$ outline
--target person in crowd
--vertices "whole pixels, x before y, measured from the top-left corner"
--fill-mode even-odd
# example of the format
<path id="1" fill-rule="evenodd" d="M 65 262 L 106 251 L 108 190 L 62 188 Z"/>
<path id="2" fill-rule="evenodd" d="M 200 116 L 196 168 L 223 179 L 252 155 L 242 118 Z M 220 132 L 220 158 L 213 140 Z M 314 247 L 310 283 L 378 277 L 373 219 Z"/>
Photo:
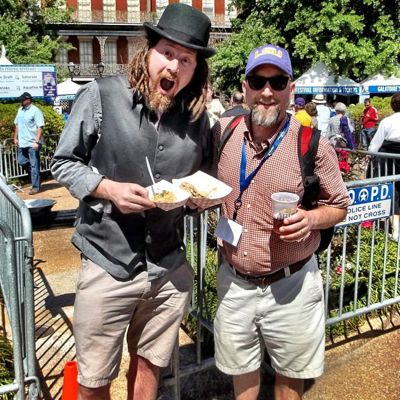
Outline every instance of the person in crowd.
<path id="1" fill-rule="evenodd" d="M 368 149 L 370 143 L 376 131 L 379 116 L 377 110 L 371 103 L 371 98 L 364 99 L 364 109 L 361 124 L 362 125 L 361 138 L 362 144 L 365 150 Z"/>
<path id="2" fill-rule="evenodd" d="M 317 94 L 312 101 L 316 104 L 317 108 L 318 129 L 321 131 L 321 135 L 326 137 L 331 112 L 330 108 L 326 105 L 326 100 L 323 94 Z"/>
<path id="3" fill-rule="evenodd" d="M 394 112 L 393 114 L 381 120 L 377 130 L 370 143 L 368 149 L 369 152 L 374 152 L 393 153 L 400 154 L 400 92 L 393 95 L 391 99 L 391 107 Z M 400 202 L 400 183 L 396 181 L 395 188 L 395 206 L 392 219 L 391 217 L 392 229 L 392 236 L 397 242 L 399 238 Z M 381 159 L 380 172 L 387 171 L 387 175 L 400 174 L 400 160 L 396 158 L 393 170 L 393 163 L 389 160 L 385 166 L 385 159 Z"/>
<path id="4" fill-rule="evenodd" d="M 317 107 L 315 103 L 311 101 L 307 103 L 306 102 L 305 108 L 306 112 L 310 115 L 312 120 L 311 125 L 311 127 L 319 129 L 318 128 Z"/>
<path id="5" fill-rule="evenodd" d="M 103 78 L 89 83 L 78 92 L 67 124 L 62 135 L 51 165 L 53 176 L 70 190 L 72 195 L 80 200 L 77 223 L 72 242 L 81 251 L 82 264 L 77 287 L 74 315 L 74 329 L 78 366 L 79 399 L 110 399 L 110 384 L 118 375 L 124 338 L 126 334 L 130 356 L 129 370 L 127 374 L 128 399 L 156 399 L 160 369 L 169 365 L 181 321 L 191 296 L 193 281 L 193 270 L 187 261 L 184 240 L 184 209 L 180 207 L 166 212 L 157 207 L 149 198 L 147 187 L 151 185 L 151 178 L 146 166 L 146 156 L 150 162 L 156 182 L 180 178 L 211 167 L 213 146 L 204 96 L 207 89 L 208 75 L 207 59 L 216 53 L 208 44 L 211 22 L 205 14 L 188 5 L 176 3 L 167 6 L 157 25 L 145 22 L 147 41 L 131 59 L 128 76 L 121 75 Z"/>
<path id="6" fill-rule="evenodd" d="M 28 194 L 33 195 L 40 192 L 41 188 L 40 163 L 40 152 L 43 141 L 42 137 L 43 135 L 44 119 L 42 111 L 32 103 L 33 99 L 30 93 L 24 92 L 20 97 L 21 106 L 18 110 L 14 122 L 15 126 L 13 139 L 14 143 L 18 148 L 17 153 L 17 158 L 18 162 L 29 175 L 31 182 L 31 188 Z"/>
<path id="7" fill-rule="evenodd" d="M 218 178 L 233 188 L 222 205 L 222 215 L 217 231 L 223 260 L 217 276 L 218 303 L 215 321 L 215 365 L 224 373 L 233 375 L 235 399 L 257 400 L 260 386 L 260 368 L 265 348 L 276 373 L 275 388 L 275 399 L 301 399 L 303 391 L 303 380 L 321 375 L 323 371 L 325 339 L 325 327 L 322 279 L 314 254 L 320 243 L 320 229 L 332 226 L 344 219 L 350 201 L 339 170 L 336 153 L 326 138 L 321 137 L 317 152 L 315 173 L 320 177 L 321 195 L 317 208 L 307 211 L 298 207 L 296 213 L 283 219 L 283 224 L 274 228 L 271 195 L 276 192 L 295 192 L 301 199 L 303 191 L 298 155 L 298 134 L 301 124 L 286 112 L 295 89 L 290 56 L 284 48 L 271 44 L 267 44 L 253 50 L 248 57 L 243 85 L 245 99 L 251 111 L 235 128 L 220 155 L 218 166 Z M 230 118 L 220 118 L 213 130 L 216 146 Z"/>
<path id="8" fill-rule="evenodd" d="M 219 119 L 223 112 L 225 112 L 225 109 L 222 104 L 218 97 L 214 95 L 214 91 L 211 85 L 212 84 L 209 84 L 207 90 L 206 98 L 207 100 L 207 114 L 208 112 L 211 128 L 215 123 L 218 119 Z"/>
<path id="9" fill-rule="evenodd" d="M 341 102 L 337 102 L 335 106 L 335 115 L 330 118 L 328 126 L 327 138 L 332 144 L 336 148 L 344 148 L 355 149 L 356 147 L 355 141 L 353 137 L 353 130 L 352 125 L 349 118 L 346 114 L 347 108 L 345 104 Z"/>
<path id="10" fill-rule="evenodd" d="M 312 119 L 310 115 L 305 109 L 305 99 L 302 97 L 297 97 L 295 100 L 295 118 L 304 126 L 311 127 L 312 125 Z"/>
<path id="11" fill-rule="evenodd" d="M 327 103 L 326 104 L 330 111 L 330 118 L 334 117 L 336 115 L 336 111 L 335 109 L 337 102 L 338 101 L 334 101 L 331 97 L 328 101 L 328 97 L 327 99 Z"/>
<path id="12" fill-rule="evenodd" d="M 226 117 L 239 115 L 244 114 L 248 114 L 249 110 L 248 109 L 244 107 L 244 97 L 243 93 L 239 91 L 234 91 L 231 97 L 230 103 L 230 107 L 226 111 L 221 114 L 221 117 Z"/>

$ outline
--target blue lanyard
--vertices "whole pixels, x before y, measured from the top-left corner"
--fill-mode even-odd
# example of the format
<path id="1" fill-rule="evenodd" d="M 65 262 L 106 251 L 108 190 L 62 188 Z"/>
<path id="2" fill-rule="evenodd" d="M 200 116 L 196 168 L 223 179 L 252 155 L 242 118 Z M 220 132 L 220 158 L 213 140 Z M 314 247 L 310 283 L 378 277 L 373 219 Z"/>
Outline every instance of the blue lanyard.
<path id="1" fill-rule="evenodd" d="M 274 141 L 271 145 L 268 151 L 265 153 L 258 166 L 246 177 L 247 158 L 246 155 L 246 139 L 244 138 L 242 146 L 241 162 L 240 167 L 240 193 L 238 197 L 235 202 L 235 210 L 233 216 L 233 220 L 236 220 L 237 212 L 243 203 L 241 199 L 244 192 L 249 186 L 251 182 L 260 169 L 267 159 L 269 159 L 273 154 L 285 136 L 288 130 L 290 122 L 290 117 L 288 117 L 284 125 Z"/>

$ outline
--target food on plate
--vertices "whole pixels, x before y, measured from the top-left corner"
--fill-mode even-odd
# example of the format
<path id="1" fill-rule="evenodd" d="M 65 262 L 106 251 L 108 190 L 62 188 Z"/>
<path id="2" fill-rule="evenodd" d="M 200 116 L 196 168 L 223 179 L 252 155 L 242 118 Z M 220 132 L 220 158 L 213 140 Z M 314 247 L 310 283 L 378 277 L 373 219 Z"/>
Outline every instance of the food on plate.
<path id="1" fill-rule="evenodd" d="M 174 193 L 170 191 L 166 190 L 161 190 L 163 191 L 154 193 L 153 197 L 153 201 L 156 202 L 173 203 L 177 201 L 177 199 Z"/>
<path id="2" fill-rule="evenodd" d="M 216 190 L 218 188 L 215 188 L 215 187 L 207 191 L 201 191 L 197 189 L 194 185 L 188 182 L 183 182 L 180 184 L 180 188 L 190 193 L 192 197 L 197 198 L 207 198 L 210 194 L 212 192 Z"/>

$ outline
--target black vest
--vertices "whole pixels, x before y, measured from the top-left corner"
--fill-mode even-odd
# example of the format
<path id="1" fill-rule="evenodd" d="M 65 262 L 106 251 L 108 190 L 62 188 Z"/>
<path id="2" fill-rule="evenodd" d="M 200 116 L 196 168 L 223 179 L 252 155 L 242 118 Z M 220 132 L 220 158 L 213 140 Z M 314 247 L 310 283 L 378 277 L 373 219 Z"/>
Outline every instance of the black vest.
<path id="1" fill-rule="evenodd" d="M 98 140 L 91 151 L 89 165 L 101 174 L 114 181 L 136 183 L 144 187 L 150 186 L 151 182 L 145 163 L 145 155 L 150 161 L 156 180 L 178 178 L 194 173 L 208 164 L 212 156 L 211 135 L 206 114 L 194 122 L 190 122 L 190 113 L 179 104 L 161 117 L 157 130 L 150 120 L 151 114 L 138 94 L 129 89 L 126 77 L 121 75 L 97 80 L 102 106 L 102 121 Z M 183 228 L 184 208 L 180 208 L 167 212 L 157 208 L 138 214 L 123 214 L 113 205 L 111 213 L 99 213 L 90 208 L 85 202 L 80 202 L 77 231 L 83 236 L 103 255 L 114 264 L 121 266 L 121 271 L 117 275 L 121 278 L 131 277 L 137 267 L 151 264 L 165 272 L 182 264 L 186 258 L 183 240 Z"/>

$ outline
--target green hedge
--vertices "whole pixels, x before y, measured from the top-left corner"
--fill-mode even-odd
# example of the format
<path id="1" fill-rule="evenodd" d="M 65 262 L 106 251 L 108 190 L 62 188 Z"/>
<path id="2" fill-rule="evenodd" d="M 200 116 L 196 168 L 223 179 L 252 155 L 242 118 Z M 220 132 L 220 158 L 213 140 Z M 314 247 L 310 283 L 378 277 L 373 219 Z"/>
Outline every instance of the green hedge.
<path id="1" fill-rule="evenodd" d="M 0 386 L 1 386 L 13 383 L 13 351 L 10 342 L 4 336 L 0 335 Z M 14 394 L 10 393 L 8 394 L 4 394 L 0 396 L 0 399 L 5 400 L 12 399 Z"/>

